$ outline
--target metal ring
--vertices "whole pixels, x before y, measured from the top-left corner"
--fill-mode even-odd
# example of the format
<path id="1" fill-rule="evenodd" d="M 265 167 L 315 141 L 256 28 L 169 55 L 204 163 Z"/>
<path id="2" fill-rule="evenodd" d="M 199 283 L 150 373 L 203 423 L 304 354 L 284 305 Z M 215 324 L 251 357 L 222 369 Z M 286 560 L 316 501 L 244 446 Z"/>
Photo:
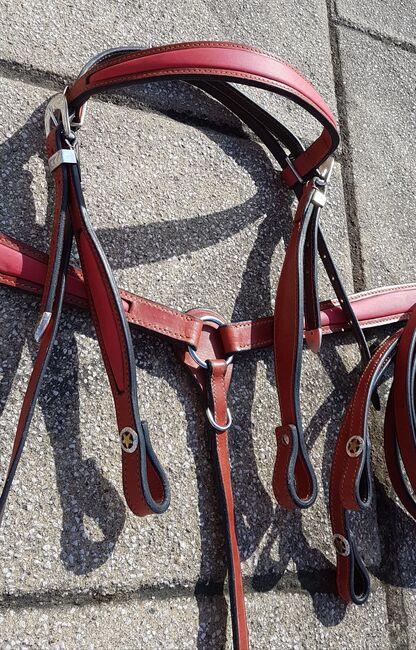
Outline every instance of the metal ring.
<path id="1" fill-rule="evenodd" d="M 135 452 L 138 446 L 138 435 L 136 431 L 129 427 L 124 427 L 120 432 L 120 443 L 122 448 L 125 452 L 130 454 Z"/>
<path id="2" fill-rule="evenodd" d="M 335 534 L 333 537 L 333 542 L 337 553 L 345 557 L 350 555 L 350 545 L 348 541 L 345 537 L 340 534 Z"/>
<path id="3" fill-rule="evenodd" d="M 196 351 L 188 344 L 188 351 L 193 360 L 201 367 L 208 370 L 208 364 L 200 358 Z M 208 315 L 204 315 L 199 317 L 200 320 L 206 322 L 211 322 L 220 326 L 226 324 L 222 320 L 214 316 Z M 227 367 L 233 360 L 233 355 L 229 355 L 225 360 Z"/>
<path id="4" fill-rule="evenodd" d="M 231 426 L 232 422 L 232 418 L 231 413 L 228 407 L 227 408 L 227 424 L 223 426 L 216 423 L 216 422 L 209 407 L 206 410 L 206 412 L 207 418 L 212 427 L 219 431 L 223 432 L 225 431 Z"/>

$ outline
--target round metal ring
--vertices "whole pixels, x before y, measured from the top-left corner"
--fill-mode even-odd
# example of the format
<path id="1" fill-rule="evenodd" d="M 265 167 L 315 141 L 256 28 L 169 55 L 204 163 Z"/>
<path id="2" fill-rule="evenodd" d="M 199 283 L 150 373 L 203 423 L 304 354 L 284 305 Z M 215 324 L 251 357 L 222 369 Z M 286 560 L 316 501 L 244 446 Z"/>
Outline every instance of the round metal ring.
<path id="1" fill-rule="evenodd" d="M 188 344 L 188 351 L 193 360 L 201 367 L 207 370 L 208 364 L 200 358 L 196 351 Z M 208 315 L 204 315 L 198 318 L 202 321 L 207 322 L 211 322 L 220 326 L 226 324 L 222 320 L 214 316 Z M 233 359 L 233 355 L 229 355 L 225 360 L 227 367 L 231 363 Z"/>
<path id="2" fill-rule="evenodd" d="M 347 539 L 343 536 L 339 534 L 335 534 L 333 537 L 333 542 L 337 553 L 343 556 L 349 556 L 350 552 L 350 545 Z"/>
<path id="3" fill-rule="evenodd" d="M 120 443 L 122 448 L 125 452 L 130 454 L 135 452 L 138 446 L 138 435 L 136 431 L 129 427 L 124 427 L 120 432 Z"/>
<path id="4" fill-rule="evenodd" d="M 221 425 L 217 424 L 209 407 L 206 410 L 206 412 L 207 418 L 212 427 L 219 431 L 223 432 L 225 431 L 231 426 L 232 422 L 232 418 L 230 410 L 227 407 L 227 424 L 223 426 L 224 425 Z"/>

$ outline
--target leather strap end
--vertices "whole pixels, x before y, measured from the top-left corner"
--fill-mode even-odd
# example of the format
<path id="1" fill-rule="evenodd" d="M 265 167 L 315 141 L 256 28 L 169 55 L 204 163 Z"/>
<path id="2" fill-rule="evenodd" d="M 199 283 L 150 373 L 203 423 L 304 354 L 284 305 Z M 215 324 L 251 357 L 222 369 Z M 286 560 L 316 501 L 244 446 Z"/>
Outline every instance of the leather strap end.
<path id="1" fill-rule="evenodd" d="M 350 535 L 346 533 L 346 537 L 342 534 L 335 534 L 333 540 L 337 555 L 337 575 L 336 579 L 338 595 L 347 603 L 353 603 L 357 605 L 363 605 L 368 599 L 370 591 L 370 581 L 369 574 L 362 560 L 357 551 L 354 543 Z"/>
<path id="2" fill-rule="evenodd" d="M 317 495 L 317 484 L 315 474 L 302 446 L 298 429 L 294 424 L 280 426 L 276 428 L 277 453 L 273 476 L 273 489 L 277 502 L 282 506 L 290 510 L 296 508 L 304 509 L 313 505 Z"/>

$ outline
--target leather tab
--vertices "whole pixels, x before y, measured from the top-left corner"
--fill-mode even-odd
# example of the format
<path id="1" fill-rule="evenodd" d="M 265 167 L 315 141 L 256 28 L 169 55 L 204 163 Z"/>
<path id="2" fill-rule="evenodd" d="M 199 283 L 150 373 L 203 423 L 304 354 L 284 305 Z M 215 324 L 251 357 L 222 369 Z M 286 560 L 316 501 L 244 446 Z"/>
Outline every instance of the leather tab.
<path id="1" fill-rule="evenodd" d="M 201 331 L 196 351 L 199 358 L 205 363 L 209 360 L 223 360 L 228 356 L 225 354 L 220 332 L 221 326 L 213 321 L 207 320 L 201 322 Z M 205 393 L 207 385 L 207 371 L 191 355 L 188 350 L 177 349 L 176 353 L 178 357 L 185 365 L 197 383 L 201 391 Z M 212 316 L 224 323 L 224 317 L 220 314 L 212 310 L 202 309 L 193 309 L 186 313 L 195 318 L 208 317 Z M 228 364 L 224 379 L 227 391 L 231 380 L 232 370 L 232 363 Z"/>

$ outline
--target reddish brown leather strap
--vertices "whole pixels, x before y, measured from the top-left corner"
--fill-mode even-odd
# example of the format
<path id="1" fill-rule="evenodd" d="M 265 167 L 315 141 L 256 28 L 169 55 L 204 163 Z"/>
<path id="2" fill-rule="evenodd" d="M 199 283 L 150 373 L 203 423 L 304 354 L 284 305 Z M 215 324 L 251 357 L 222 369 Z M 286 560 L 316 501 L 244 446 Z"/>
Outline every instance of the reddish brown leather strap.
<path id="1" fill-rule="evenodd" d="M 335 120 L 330 110 L 312 85 L 296 70 L 277 58 L 254 48 L 234 43 L 209 41 L 207 42 L 182 43 L 116 55 L 99 62 L 77 79 L 75 83 L 67 90 L 66 95 L 70 109 L 79 112 L 86 100 L 93 94 L 112 87 L 156 79 L 178 77 L 183 79 L 202 78 L 227 80 L 256 85 L 281 93 L 301 105 L 322 123 L 324 129 L 320 137 L 303 153 L 293 162 L 301 178 L 307 178 L 315 174 L 315 170 L 337 147 L 339 140 Z M 289 166 L 284 173 L 284 180 L 291 186 L 299 181 Z"/>
<path id="2" fill-rule="evenodd" d="M 349 300 L 360 325 L 363 329 L 385 325 L 402 321 L 409 318 L 411 308 L 416 301 L 416 284 L 405 284 L 403 285 L 394 285 L 365 291 L 349 296 Z M 257 320 L 226 324 L 220 330 L 223 346 L 225 354 L 232 354 L 265 347 L 273 347 L 274 317 L 265 317 Z M 350 324 L 346 319 L 345 314 L 337 300 L 328 300 L 320 303 L 320 316 L 323 335 L 341 332 L 350 330 Z"/>
<path id="3" fill-rule="evenodd" d="M 235 522 L 234 503 L 228 441 L 228 431 L 231 424 L 231 416 L 227 403 L 227 397 L 232 375 L 232 358 L 225 358 L 219 334 L 224 317 L 211 310 L 191 310 L 192 315 L 204 319 L 202 333 L 196 356 L 187 351 L 178 350 L 177 355 L 191 374 L 206 399 L 207 415 L 213 464 L 215 472 L 218 497 L 221 508 L 227 549 L 229 583 L 234 647 L 246 650 L 249 646 L 240 558 Z"/>
<path id="4" fill-rule="evenodd" d="M 367 416 L 371 390 L 375 383 L 380 367 L 388 361 L 399 339 L 401 331 L 399 330 L 380 347 L 370 361 L 361 377 L 349 406 L 338 436 L 333 458 L 330 481 L 330 514 L 335 546 L 337 553 L 337 587 L 339 595 L 347 602 L 363 603 L 369 596 L 369 576 L 358 552 L 349 528 L 348 510 L 357 510 L 367 505 L 370 500 L 370 483 L 368 479 L 369 453 L 369 445 L 367 429 Z"/>
<path id="5" fill-rule="evenodd" d="M 416 517 L 416 502 L 414 496 L 416 481 L 416 420 L 414 404 L 416 383 L 416 304 L 405 326 L 387 339 L 374 354 L 360 379 L 343 421 L 335 448 L 330 479 L 330 508 L 331 522 L 337 554 L 337 586 L 340 596 L 346 601 L 361 604 L 368 598 L 370 584 L 368 573 L 356 545 L 349 521 L 349 511 L 368 507 L 371 501 L 372 489 L 370 466 L 370 441 L 368 433 L 368 412 L 371 395 L 388 367 L 395 361 L 394 377 L 386 409 L 384 432 L 384 449 L 388 471 L 393 487 L 402 503 L 412 517 Z"/>
<path id="6" fill-rule="evenodd" d="M 172 308 L 134 294 L 124 289 L 119 290 L 124 312 L 129 323 L 169 338 L 175 342 L 197 348 L 199 344 L 203 323 L 198 317 L 189 313 L 185 314 Z M 391 324 L 407 320 L 411 309 L 416 301 L 416 284 L 395 285 L 368 290 L 348 296 L 360 325 L 363 329 Z M 0 284 L 14 287 L 38 295 L 42 295 L 47 269 L 48 255 L 29 245 L 0 233 Z M 225 356 L 254 349 L 273 347 L 274 316 L 236 323 L 226 323 L 218 329 Z M 334 299 L 320 302 L 322 332 L 324 335 L 347 331 L 351 328 L 338 301 Z M 84 309 L 89 308 L 81 270 L 69 266 L 64 298 L 65 302 Z"/>
<path id="7" fill-rule="evenodd" d="M 119 290 L 123 308 L 127 319 L 130 323 L 154 332 L 160 335 L 174 340 L 185 345 L 197 346 L 200 337 L 202 326 L 200 319 L 131 293 L 123 289 Z M 46 280 L 48 256 L 34 248 L 0 233 L 0 283 L 7 284 L 35 294 L 42 293 Z M 81 271 L 70 266 L 65 289 L 65 302 L 87 309 L 88 301 L 84 283 L 84 279 Z"/>
<path id="8" fill-rule="evenodd" d="M 24 448 L 40 387 L 52 350 L 59 322 L 64 292 L 64 283 L 60 282 L 60 291 L 55 292 L 54 300 L 51 306 L 51 316 L 48 327 L 42 339 L 25 395 L 19 418 L 7 474 L 0 497 L 0 522 L 3 516 L 6 503 L 20 458 Z M 54 210 L 54 220 L 58 219 L 60 214 L 66 210 L 68 198 L 66 188 L 66 168 L 60 168 L 55 175 L 55 181 L 58 187 Z M 67 243 L 66 252 L 60 260 L 58 271 L 58 276 L 60 280 L 65 276 L 69 262 L 70 243 L 72 239 L 72 232 L 68 220 L 66 220 L 63 232 L 64 239 Z"/>
<path id="9" fill-rule="evenodd" d="M 298 206 L 291 235 L 279 281 L 275 304 L 274 333 L 274 348 L 276 381 L 280 407 L 281 425 L 276 428 L 277 453 L 273 477 L 273 491 L 278 502 L 288 509 L 310 506 L 316 498 L 317 486 L 315 474 L 309 460 L 304 441 L 299 401 L 301 357 L 302 352 L 304 300 L 303 287 L 303 266 L 304 244 L 310 220 L 313 216 L 315 208 L 310 199 L 314 189 L 313 181 L 309 181 L 305 186 L 303 194 Z"/>
<path id="10" fill-rule="evenodd" d="M 229 572 L 229 589 L 232 608 L 232 620 L 234 647 L 242 650 L 246 650 L 249 646 L 248 632 L 246 616 L 240 558 L 236 529 L 233 493 L 228 442 L 228 436 L 229 412 L 227 408 L 227 381 L 226 377 L 228 370 L 226 361 L 214 359 L 209 362 L 208 406 L 212 415 L 213 422 L 225 430 L 220 430 L 211 424 L 212 436 L 212 446 L 219 494 L 222 507 L 227 539 L 227 548 Z"/>

